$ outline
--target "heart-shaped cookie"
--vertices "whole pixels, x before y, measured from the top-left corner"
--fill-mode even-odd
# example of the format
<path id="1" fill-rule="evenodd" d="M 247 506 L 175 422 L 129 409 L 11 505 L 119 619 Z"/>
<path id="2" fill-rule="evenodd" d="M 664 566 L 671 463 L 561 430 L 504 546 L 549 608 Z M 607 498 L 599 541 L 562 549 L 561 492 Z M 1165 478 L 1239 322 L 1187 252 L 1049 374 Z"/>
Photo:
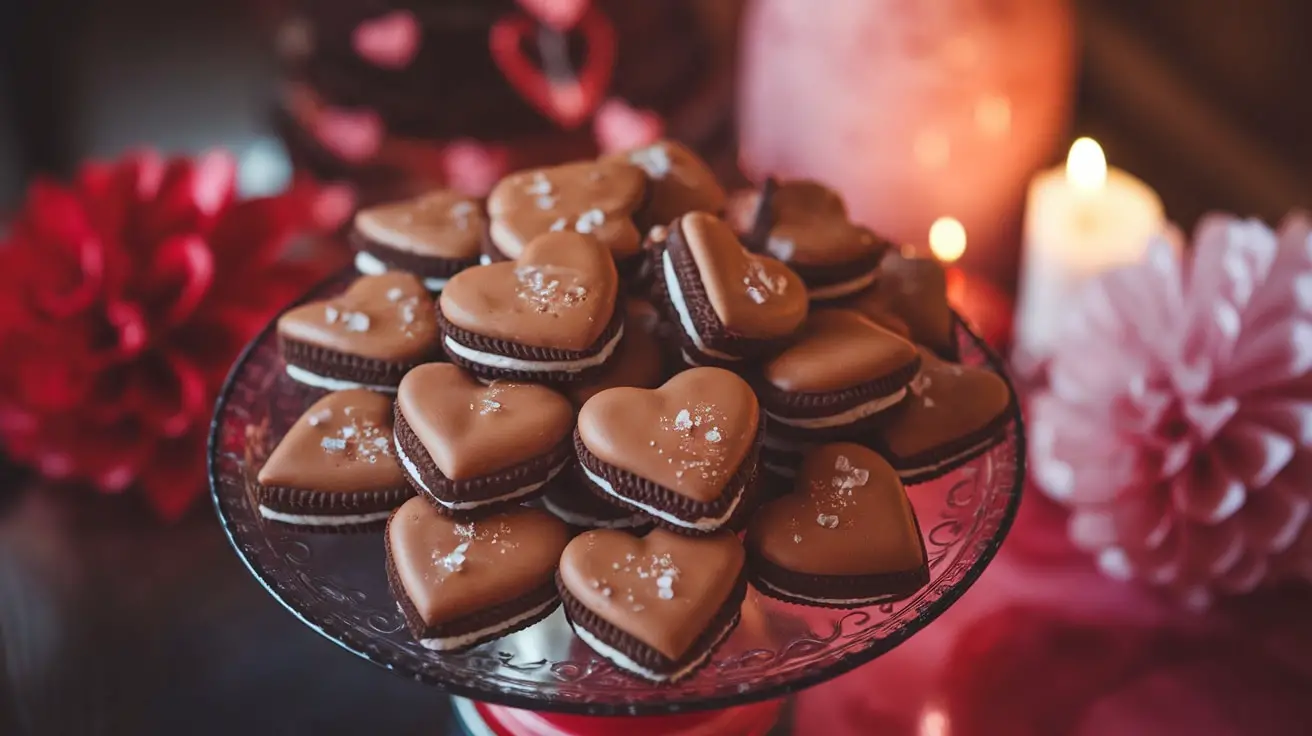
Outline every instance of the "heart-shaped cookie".
<path id="1" fill-rule="evenodd" d="M 609 156 L 605 160 L 621 160 L 641 167 L 648 177 L 651 190 L 650 200 L 645 209 L 644 220 L 652 224 L 667 225 L 676 218 L 694 210 L 718 215 L 725 208 L 726 195 L 717 178 L 706 162 L 681 143 L 669 140 L 662 140 Z M 598 124 L 599 130 L 602 122 L 599 114 Z"/>
<path id="2" fill-rule="evenodd" d="M 890 314 L 905 326 L 910 338 L 915 342 L 926 346 L 942 357 L 954 359 L 958 353 L 953 332 L 953 318 L 947 295 L 947 277 L 941 262 L 931 257 L 919 257 L 894 251 L 887 254 L 881 263 L 881 277 L 875 286 L 840 302 L 841 306 L 864 313 L 872 319 L 888 324 Z"/>
<path id="3" fill-rule="evenodd" d="M 383 521 L 393 508 L 411 494 L 392 450 L 392 400 L 369 390 L 357 389 L 331 393 L 317 401 L 295 422 L 275 448 L 257 476 L 256 496 L 262 516 L 279 522 L 311 527 L 336 529 Z"/>
<path id="4" fill-rule="evenodd" d="M 616 261 L 624 261 L 640 253 L 640 234 L 632 218 L 644 201 L 647 183 L 642 169 L 622 161 L 583 161 L 547 168 L 523 171 L 510 175 L 497 184 L 488 198 L 488 212 L 492 222 L 489 235 L 501 254 L 512 259 L 519 256 L 529 242 L 544 233 L 562 231 L 584 234 L 603 243 Z"/>
<path id="5" fill-rule="evenodd" d="M 435 351 L 437 328 L 432 299 L 417 277 L 403 272 L 389 272 L 382 275 L 360 277 L 340 296 L 292 308 L 279 318 L 277 328 L 289 375 L 305 383 L 333 390 L 363 386 L 386 388 L 395 386 L 407 369 L 431 358 Z"/>
<path id="6" fill-rule="evenodd" d="M 890 416 L 888 423 L 879 430 L 874 443 L 908 483 L 921 482 L 943 475 L 985 451 L 1002 437 L 1011 419 L 1012 398 L 1007 383 L 997 374 L 984 368 L 949 363 L 938 358 L 927 349 L 921 348 L 922 365 L 920 372 L 909 384 L 909 396 Z"/>
<path id="7" fill-rule="evenodd" d="M 552 452 L 569 438 L 573 425 L 573 408 L 564 396 L 542 385 L 501 381 L 485 385 L 454 365 L 433 363 L 417 367 L 404 377 L 397 395 L 397 410 L 442 475 L 451 480 L 465 480 L 487 476 Z"/>
<path id="8" fill-rule="evenodd" d="M 854 311 L 842 309 L 818 309 L 811 312 L 796 341 L 787 349 L 764 365 L 763 376 L 774 387 L 783 391 L 805 393 L 821 393 L 839 391 L 888 377 L 917 362 L 918 352 L 913 344 Z M 908 374 L 902 386 L 911 378 Z"/>
<path id="9" fill-rule="evenodd" d="M 615 314 L 619 279 L 609 252 L 599 242 L 576 233 L 560 232 L 542 235 L 529 244 L 515 261 L 495 263 L 465 270 L 450 280 L 439 298 L 443 319 L 461 331 L 485 338 L 539 348 L 580 352 L 593 347 L 608 329 Z"/>
<path id="10" fill-rule="evenodd" d="M 850 438 L 853 434 L 905 398 L 907 385 L 919 368 L 919 355 L 914 345 L 854 311 L 837 309 L 812 310 L 796 341 L 764 365 L 757 381 L 758 396 L 771 421 L 771 434 L 802 440 Z"/>
<path id="11" fill-rule="evenodd" d="M 386 534 L 388 579 L 412 634 L 427 648 L 446 651 L 466 648 L 524 627 L 546 616 L 558 603 L 553 576 L 569 535 L 564 524 L 543 510 L 520 507 L 478 521 L 459 522 L 441 515 L 421 498 L 412 499 L 398 509 L 388 523 Z"/>
<path id="12" fill-rule="evenodd" d="M 619 667 L 652 680 L 678 680 L 708 660 L 713 649 L 735 627 L 745 590 L 743 583 L 744 550 L 736 537 L 729 531 L 694 539 L 657 529 L 640 538 L 615 530 L 593 530 L 573 539 L 560 557 L 559 589 L 575 632 L 597 652 Z"/>
<path id="13" fill-rule="evenodd" d="M 670 321 L 680 325 L 685 358 L 694 365 L 717 361 L 728 363 L 777 351 L 802 324 L 809 308 L 806 290 L 799 277 L 779 261 L 747 252 L 728 225 L 712 215 L 694 211 L 677 219 L 669 230 L 665 241 L 657 243 L 657 293 Z"/>
<path id="14" fill-rule="evenodd" d="M 748 244 L 778 259 L 794 269 L 807 285 L 811 299 L 831 299 L 857 292 L 873 283 L 882 257 L 890 244 L 866 228 L 851 222 L 844 202 L 836 192 L 815 181 L 800 180 L 780 183 L 770 195 L 765 210 L 761 209 L 761 191 L 737 192 L 728 208 L 731 223 L 739 233 L 765 232 L 764 242 Z M 769 217 L 768 229 L 758 227 L 757 217 Z"/>
<path id="15" fill-rule="evenodd" d="M 754 584 L 764 593 L 807 604 L 859 606 L 906 596 L 927 582 L 927 558 L 917 521 L 898 474 L 889 463 L 872 450 L 852 443 L 836 443 L 819 446 L 807 452 L 790 493 L 764 505 L 751 521 L 746 538 Z"/>
<path id="16" fill-rule="evenodd" d="M 683 371 L 657 389 L 615 388 L 599 393 L 587 401 L 579 412 L 578 435 L 587 452 L 603 465 L 616 468 L 692 501 L 706 503 L 720 499 L 744 463 L 754 464 L 760 421 L 757 399 L 747 382 L 728 370 L 707 367 Z"/>
<path id="17" fill-rule="evenodd" d="M 439 292 L 453 274 L 477 264 L 486 237 L 487 221 L 480 202 L 453 190 L 438 190 L 418 197 L 362 209 L 356 214 L 350 239 L 357 252 L 355 264 L 360 273 L 377 275 L 390 270 L 406 271 L 421 277 L 427 289 Z"/>

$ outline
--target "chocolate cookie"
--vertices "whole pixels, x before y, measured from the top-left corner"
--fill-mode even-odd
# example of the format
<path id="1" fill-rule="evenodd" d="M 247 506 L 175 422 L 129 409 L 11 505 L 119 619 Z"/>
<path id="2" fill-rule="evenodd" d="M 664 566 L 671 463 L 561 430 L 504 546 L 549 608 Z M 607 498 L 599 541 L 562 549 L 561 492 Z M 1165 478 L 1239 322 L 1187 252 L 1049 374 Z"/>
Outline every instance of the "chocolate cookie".
<path id="1" fill-rule="evenodd" d="M 745 593 L 744 551 L 736 536 L 726 531 L 695 540 L 658 529 L 640 538 L 619 531 L 599 530 L 585 533 L 572 540 L 561 555 L 557 583 L 567 616 L 577 636 L 602 657 L 631 674 L 655 682 L 673 682 L 687 677 L 707 662 L 715 649 L 736 627 Z"/>
<path id="2" fill-rule="evenodd" d="M 803 440 L 852 438 L 878 421 L 883 413 L 906 397 L 906 387 L 919 370 L 920 360 L 916 346 L 852 310 L 822 309 L 810 312 L 796 342 L 763 365 L 755 382 L 758 397 L 770 420 L 770 433 L 782 437 Z"/>
<path id="3" fill-rule="evenodd" d="M 360 274 L 379 275 L 388 271 L 407 271 L 421 278 L 425 287 L 431 291 L 441 291 L 449 278 L 464 269 L 478 264 L 483 242 L 487 236 L 487 219 L 478 200 L 450 190 L 441 190 L 412 199 L 363 209 L 356 214 L 351 239 L 356 250 L 355 265 Z"/>
<path id="4" fill-rule="evenodd" d="M 428 364 L 407 373 L 397 393 L 395 416 L 395 442 L 398 457 L 410 483 L 444 514 L 461 517 L 481 514 L 535 497 L 572 462 L 573 409 L 566 398 L 541 385 L 494 381 L 486 386 L 451 364 Z"/>
<path id="5" fill-rule="evenodd" d="M 756 398 L 748 384 L 732 372 L 716 368 L 697 368 L 678 374 L 658 389 L 613 388 L 589 398 L 579 413 L 575 445 L 583 474 L 594 488 L 614 503 L 649 514 L 657 524 L 688 535 L 707 535 L 749 514 L 758 482 L 757 463 L 762 425 Z"/>
<path id="6" fill-rule="evenodd" d="M 746 537 L 749 570 L 753 585 L 763 593 L 796 604 L 843 608 L 864 607 L 907 597 L 928 583 L 929 577 L 927 555 L 915 515 L 896 471 L 874 451 L 848 442 L 823 445 L 809 452 L 798 473 L 792 492 L 763 506 L 750 523 Z"/>
<path id="7" fill-rule="evenodd" d="M 600 372 L 620 343 L 623 332 L 623 311 L 617 309 L 618 277 L 612 260 L 602 243 L 577 233 L 561 232 L 542 235 L 529 244 L 516 260 L 471 268 L 452 278 L 440 296 L 438 318 L 443 335 L 442 345 L 451 360 L 483 379 L 502 378 L 564 384 L 587 380 Z"/>
<path id="8" fill-rule="evenodd" d="M 953 318 L 947 295 L 946 273 L 941 263 L 933 257 L 917 257 L 894 250 L 887 254 L 881 263 L 881 275 L 875 286 L 847 299 L 837 302 L 839 306 L 859 311 L 875 321 L 895 331 L 904 331 L 912 341 L 928 347 L 940 356 L 952 360 L 957 359 L 958 351 L 953 332 Z"/>
<path id="9" fill-rule="evenodd" d="M 660 385 L 665 379 L 663 354 L 657 333 L 659 328 L 659 314 L 649 302 L 640 299 L 630 298 L 624 304 L 624 334 L 612 358 L 592 379 L 567 385 L 564 389 L 576 406 L 581 406 L 587 399 L 605 389 L 619 387 L 653 388 Z"/>
<path id="10" fill-rule="evenodd" d="M 640 167 L 647 176 L 651 195 L 640 219 L 647 225 L 666 225 L 676 218 L 694 210 L 718 215 L 725 207 L 726 195 L 719 181 L 706 163 L 686 146 L 675 141 L 663 140 L 647 146 L 603 157 L 602 161 L 621 161 Z"/>
<path id="11" fill-rule="evenodd" d="M 432 299 L 417 277 L 404 272 L 390 272 L 383 275 L 360 277 L 340 296 L 295 307 L 280 316 L 277 326 L 280 347 L 288 376 L 299 382 L 330 391 L 364 387 L 391 393 L 410 368 L 437 358 L 441 354 L 436 348 L 437 329 Z"/>
<path id="12" fill-rule="evenodd" d="M 934 356 L 929 350 L 921 348 L 922 365 L 920 372 L 908 386 L 909 396 L 898 408 L 890 413 L 888 420 L 871 438 L 871 444 L 883 454 L 908 484 L 924 482 L 946 474 L 985 452 L 1002 438 L 1011 419 L 1012 397 L 1006 383 L 1000 376 L 986 369 L 949 363 Z"/>
<path id="13" fill-rule="evenodd" d="M 478 521 L 460 522 L 443 516 L 421 499 L 415 497 L 397 509 L 388 522 L 385 536 L 387 575 L 391 590 L 414 637 L 426 648 L 438 651 L 462 650 L 527 627 L 550 614 L 559 602 L 554 579 L 557 564 L 569 538 L 564 524 L 542 510 L 519 507 Z"/>
<path id="14" fill-rule="evenodd" d="M 727 210 L 730 223 L 742 237 L 754 232 L 764 237 L 761 242 L 748 244 L 778 259 L 794 270 L 806 284 L 809 298 L 814 301 L 829 300 L 851 295 L 874 284 L 879 274 L 880 261 L 891 244 L 868 229 L 851 223 L 843 199 L 834 191 L 814 181 L 800 180 L 780 183 L 763 204 L 762 191 L 750 190 L 736 192 L 730 200 Z"/>
<path id="15" fill-rule="evenodd" d="M 639 533 L 651 529 L 652 521 L 647 515 L 608 502 L 586 488 L 589 483 L 576 466 L 572 482 L 553 483 L 541 500 L 543 507 L 572 528 L 583 530 L 603 528 L 610 529 L 623 529 Z"/>
<path id="16" fill-rule="evenodd" d="M 371 391 L 356 389 L 328 394 L 313 404 L 290 428 L 259 471 L 254 493 L 260 515 L 267 520 L 311 530 L 346 531 L 379 527 L 396 507 L 412 494 L 392 451 L 392 399 Z"/>
<path id="17" fill-rule="evenodd" d="M 506 177 L 497 184 L 488 198 L 488 214 L 491 219 L 490 236 L 496 250 L 509 259 L 517 259 L 532 240 L 548 232 L 563 231 L 587 235 L 605 245 L 620 270 L 627 276 L 639 265 L 641 236 L 632 218 L 645 202 L 647 190 L 646 177 L 641 169 L 622 161 L 583 161 L 553 167 L 521 171 Z"/>
<path id="18" fill-rule="evenodd" d="M 798 276 L 776 259 L 748 253 L 725 222 L 705 213 L 695 212 L 678 218 L 669 228 L 664 241 L 653 242 L 656 293 L 670 321 L 680 324 L 684 360 L 693 365 L 719 364 L 736 365 L 745 359 L 768 355 L 781 349 L 806 319 L 808 301 L 805 288 Z"/>

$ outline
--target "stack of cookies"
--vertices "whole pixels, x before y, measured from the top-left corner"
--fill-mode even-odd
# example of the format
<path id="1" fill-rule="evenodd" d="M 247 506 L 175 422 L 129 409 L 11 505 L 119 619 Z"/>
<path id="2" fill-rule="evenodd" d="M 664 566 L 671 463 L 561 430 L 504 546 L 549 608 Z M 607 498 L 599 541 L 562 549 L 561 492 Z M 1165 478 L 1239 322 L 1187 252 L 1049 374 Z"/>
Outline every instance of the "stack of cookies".
<path id="1" fill-rule="evenodd" d="M 509 175 L 484 203 L 444 192 L 359 212 L 353 237 L 362 276 L 340 296 L 289 310 L 277 325 L 289 380 L 328 391 L 291 428 L 258 475 L 255 496 L 268 522 L 330 532 L 385 527 L 390 586 L 415 638 L 435 652 L 463 649 L 531 625 L 562 605 L 579 638 L 618 667 L 651 681 L 676 681 L 695 671 L 735 627 L 747 586 L 792 605 L 863 607 L 910 596 L 929 580 L 925 547 L 905 486 L 941 477 L 1000 441 L 1012 416 L 1010 388 L 993 372 L 957 363 L 941 268 L 931 261 L 903 256 L 870 231 L 849 222 L 841 198 L 815 182 L 787 182 L 728 197 L 695 154 L 664 141 L 638 151 Z"/>

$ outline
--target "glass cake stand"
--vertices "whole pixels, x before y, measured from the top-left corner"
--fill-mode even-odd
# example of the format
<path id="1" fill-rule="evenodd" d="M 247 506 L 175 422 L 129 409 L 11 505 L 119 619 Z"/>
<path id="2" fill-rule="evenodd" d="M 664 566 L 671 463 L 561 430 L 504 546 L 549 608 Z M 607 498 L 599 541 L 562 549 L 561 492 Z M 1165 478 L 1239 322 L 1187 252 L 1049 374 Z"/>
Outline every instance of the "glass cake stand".
<path id="1" fill-rule="evenodd" d="M 931 581 L 907 600 L 863 609 L 840 611 L 782 603 L 749 590 L 739 626 L 702 671 L 674 685 L 649 684 L 618 671 L 574 637 L 560 610 L 533 627 L 462 653 L 437 653 L 424 649 L 410 635 L 387 586 L 382 534 L 328 534 L 300 532 L 263 523 L 250 494 L 254 475 L 277 440 L 321 392 L 291 381 L 285 374 L 272 323 L 245 349 L 229 376 L 217 402 L 209 446 L 209 473 L 215 507 L 233 547 L 259 583 L 308 627 L 360 657 L 403 676 L 436 686 L 458 697 L 455 706 L 472 734 L 605 733 L 617 727 L 612 719 L 578 716 L 630 716 L 623 727 L 634 733 L 764 733 L 773 722 L 781 697 L 838 676 L 887 652 L 932 622 L 964 594 L 994 557 L 1017 511 L 1024 474 L 1024 433 L 1019 409 L 1014 409 L 1004 440 L 973 461 L 943 478 L 908 489 L 927 545 Z M 957 329 L 963 363 L 988 366 L 1005 376 L 1001 359 L 959 319 Z M 319 285 L 305 299 L 325 298 L 341 290 L 354 274 L 344 273 Z"/>

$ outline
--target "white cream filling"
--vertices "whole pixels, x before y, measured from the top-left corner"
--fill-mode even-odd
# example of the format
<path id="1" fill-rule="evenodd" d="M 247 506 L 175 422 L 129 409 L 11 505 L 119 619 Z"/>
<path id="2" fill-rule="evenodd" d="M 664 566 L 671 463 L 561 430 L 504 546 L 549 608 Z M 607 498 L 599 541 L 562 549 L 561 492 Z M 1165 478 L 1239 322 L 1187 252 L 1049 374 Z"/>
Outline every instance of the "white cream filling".
<path id="1" fill-rule="evenodd" d="M 354 264 L 357 271 L 364 275 L 382 275 L 388 271 L 386 264 L 368 252 L 362 251 L 358 251 L 355 257 Z"/>
<path id="2" fill-rule="evenodd" d="M 398 387 L 388 386 L 373 385 L 352 381 L 322 376 L 293 365 L 289 364 L 285 367 L 287 375 L 294 380 L 307 385 L 332 391 L 339 391 L 360 388 L 364 388 L 383 393 L 395 393 Z"/>
<path id="3" fill-rule="evenodd" d="M 632 528 L 646 523 L 647 519 L 644 515 L 638 514 L 616 519 L 604 520 L 566 510 L 555 504 L 548 498 L 543 497 L 542 503 L 548 511 L 567 524 L 579 527 L 614 529 Z"/>
<path id="4" fill-rule="evenodd" d="M 682 678 L 705 663 L 719 645 L 737 625 L 740 616 L 734 616 L 726 627 L 716 638 L 714 643 L 687 665 L 672 673 L 657 673 L 642 666 L 626 655 L 601 641 L 597 636 L 577 625 L 573 627 L 575 634 L 596 653 L 618 667 L 652 681 L 661 682 L 674 681 Z"/>
<path id="5" fill-rule="evenodd" d="M 926 466 L 910 469 L 901 469 L 897 472 L 903 478 L 916 476 L 928 472 L 933 472 L 957 462 L 962 458 L 984 450 L 995 442 L 994 438 L 989 438 L 951 457 Z"/>
<path id="6" fill-rule="evenodd" d="M 468 361 L 481 365 L 500 369 L 530 372 L 556 372 L 560 371 L 574 373 L 603 364 L 611 356 L 622 337 L 624 330 L 622 325 L 614 336 L 607 342 L 597 354 L 572 361 L 537 361 L 525 360 L 479 351 L 457 342 L 450 336 L 445 337 L 445 344 L 452 352 Z"/>
<path id="7" fill-rule="evenodd" d="M 900 597 L 899 594 L 884 594 L 867 598 L 851 598 L 847 599 L 833 598 L 821 598 L 803 595 L 784 589 L 767 581 L 758 578 L 753 580 L 753 584 L 772 590 L 781 595 L 791 598 L 817 604 L 850 605 L 873 605 L 884 602 L 892 598 Z"/>
<path id="8" fill-rule="evenodd" d="M 690 313 L 686 304 L 682 290 L 674 270 L 671 257 L 667 248 L 662 255 L 664 277 L 669 298 L 677 313 L 683 330 L 699 351 L 708 356 L 724 360 L 733 361 L 742 360 L 737 356 L 733 356 L 708 348 L 697 332 Z"/>
<path id="9" fill-rule="evenodd" d="M 490 255 L 484 253 L 479 255 L 479 265 L 485 266 L 493 263 L 492 259 Z"/>
<path id="10" fill-rule="evenodd" d="M 878 274 L 878 269 L 876 269 L 850 280 L 821 287 L 808 287 L 808 296 L 811 301 L 834 299 L 850 295 L 860 291 L 874 283 Z"/>
<path id="11" fill-rule="evenodd" d="M 584 465 L 580 465 L 587 477 L 607 494 L 624 501 L 628 505 L 635 506 L 651 516 L 659 518 L 679 527 L 696 529 L 700 531 L 713 531 L 724 525 L 734 513 L 742 498 L 742 488 L 738 493 L 723 514 L 718 517 L 704 517 L 692 522 L 676 517 L 668 513 L 627 497 L 618 494 L 608 481 L 594 473 Z"/>
<path id="12" fill-rule="evenodd" d="M 336 515 L 326 514 L 320 515 L 298 514 L 278 511 L 260 504 L 258 508 L 261 516 L 267 519 L 284 523 L 305 526 L 341 526 L 370 523 L 385 520 L 390 516 L 391 511 L 383 511 L 364 514 L 346 515 Z"/>
<path id="13" fill-rule="evenodd" d="M 893 394 L 878 398 L 837 414 L 823 417 L 797 418 L 780 416 L 767 411 L 767 415 L 773 420 L 789 426 L 807 429 L 827 428 L 847 425 L 868 417 L 893 406 L 900 402 L 907 395 L 907 389 L 904 387 Z"/>
<path id="14" fill-rule="evenodd" d="M 356 255 L 354 263 L 357 271 L 365 275 L 380 275 L 389 271 L 388 266 L 372 254 L 361 250 Z M 441 291 L 445 287 L 449 280 L 445 278 L 423 278 L 423 284 L 427 290 L 435 292 Z"/>
<path id="15" fill-rule="evenodd" d="M 426 648 L 435 651 L 444 651 L 466 647 L 497 632 L 512 628 L 521 623 L 540 615 L 559 604 L 559 599 L 553 598 L 544 603 L 504 621 L 477 631 L 450 637 L 440 637 L 420 639 L 419 643 Z"/>
<path id="16" fill-rule="evenodd" d="M 527 495 L 541 488 L 563 470 L 568 463 L 568 459 L 551 469 L 544 480 L 525 486 L 503 495 L 488 499 L 466 502 L 449 502 L 438 497 L 424 482 L 416 465 L 406 454 L 399 441 L 394 434 L 393 443 L 397 457 L 408 474 L 428 495 L 431 499 L 447 508 L 457 510 L 467 510 L 481 507 L 496 503 L 501 503 Z"/>

